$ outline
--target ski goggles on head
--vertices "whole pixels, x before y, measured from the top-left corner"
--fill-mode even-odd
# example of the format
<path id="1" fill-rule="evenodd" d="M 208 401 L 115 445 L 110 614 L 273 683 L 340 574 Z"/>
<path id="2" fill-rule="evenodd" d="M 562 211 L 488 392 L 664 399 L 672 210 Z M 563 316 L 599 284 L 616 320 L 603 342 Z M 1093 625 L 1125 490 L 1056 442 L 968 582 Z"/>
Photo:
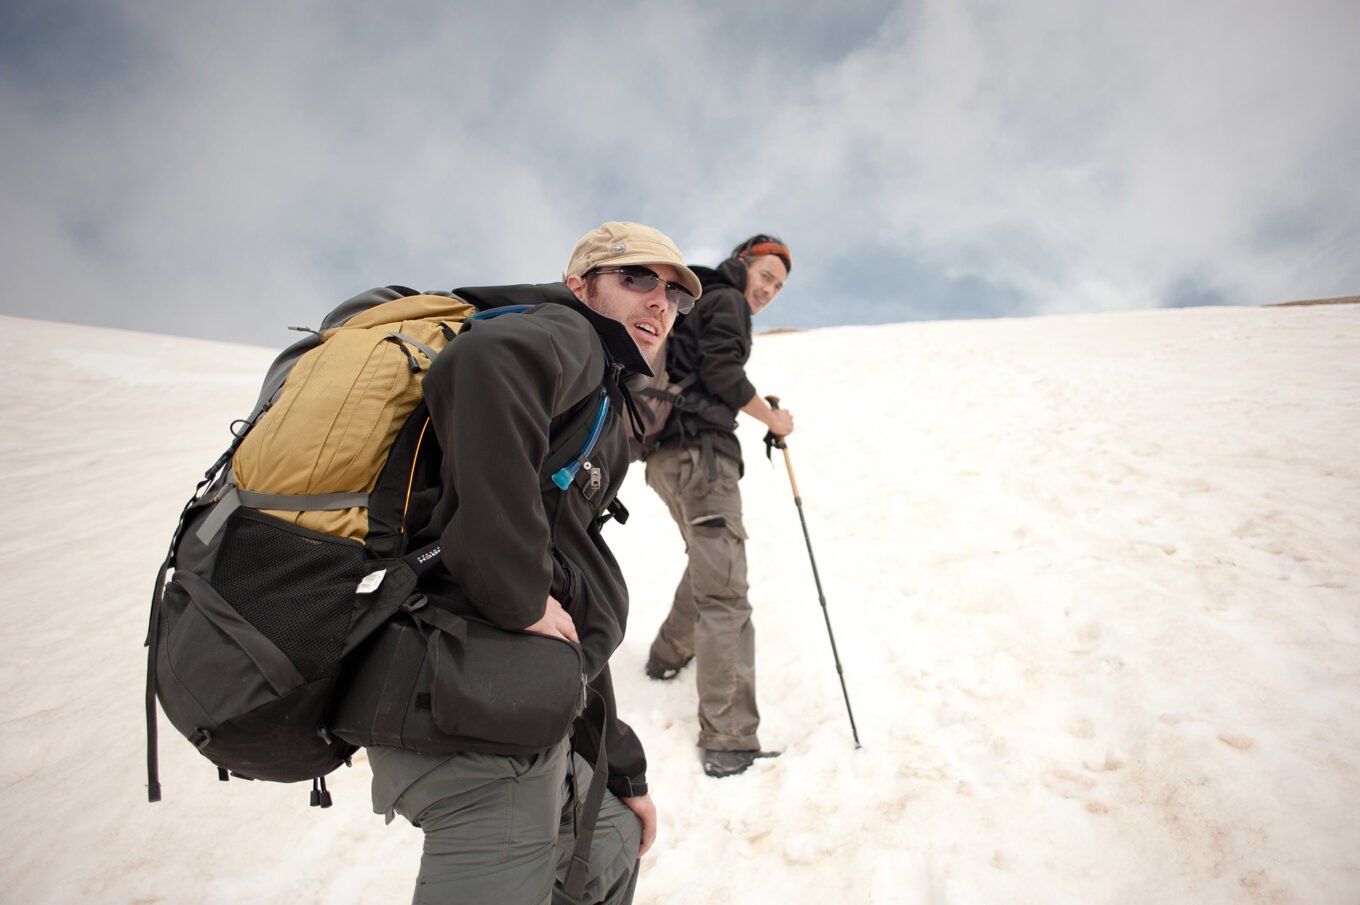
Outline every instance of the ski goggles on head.
<path id="1" fill-rule="evenodd" d="M 754 244 L 748 247 L 739 257 L 745 258 L 752 257 L 775 256 L 780 257 L 784 262 L 787 268 L 791 269 L 791 255 L 786 245 L 776 242 L 768 241 Z"/>
<path id="2" fill-rule="evenodd" d="M 590 271 L 597 274 L 614 273 L 619 275 L 619 281 L 623 288 L 642 294 L 651 292 L 660 282 L 664 282 L 666 299 L 681 314 L 688 314 L 692 309 L 696 299 L 683 285 L 663 280 L 657 273 L 645 267 L 637 265 L 627 265 L 614 268 L 601 268 Z"/>

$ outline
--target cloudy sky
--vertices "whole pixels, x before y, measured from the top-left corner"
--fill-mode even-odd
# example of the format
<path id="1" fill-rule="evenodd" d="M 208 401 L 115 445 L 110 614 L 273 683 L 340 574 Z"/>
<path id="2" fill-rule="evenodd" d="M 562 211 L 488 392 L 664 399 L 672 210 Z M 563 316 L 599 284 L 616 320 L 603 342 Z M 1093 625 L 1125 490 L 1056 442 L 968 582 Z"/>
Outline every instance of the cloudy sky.
<path id="1" fill-rule="evenodd" d="M 316 322 L 331 305 L 370 286 L 395 282 L 421 288 L 557 279 L 577 236 L 604 219 L 636 219 L 666 230 L 693 262 L 713 264 L 750 232 L 778 232 L 792 245 L 795 267 L 785 296 L 761 318 L 766 328 L 1210 304 L 1252 304 L 1360 293 L 1360 6 L 1352 0 L 1187 0 L 1175 2 L 800 0 L 796 3 L 638 2 L 231 2 L 7 0 L 0 6 L 0 193 L 0 313 L 281 345 L 286 325 Z"/>

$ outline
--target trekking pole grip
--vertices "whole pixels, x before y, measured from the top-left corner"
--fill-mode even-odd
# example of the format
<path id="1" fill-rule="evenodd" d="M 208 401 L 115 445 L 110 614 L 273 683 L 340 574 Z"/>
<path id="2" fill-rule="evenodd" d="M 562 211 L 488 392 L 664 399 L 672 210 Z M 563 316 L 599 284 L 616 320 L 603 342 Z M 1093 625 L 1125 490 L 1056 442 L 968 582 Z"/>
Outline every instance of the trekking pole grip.
<path id="1" fill-rule="evenodd" d="M 798 489 L 789 451 L 786 443 L 781 436 L 778 440 L 777 446 L 782 450 L 793 494 L 795 501 L 800 501 L 801 497 Z M 764 398 L 772 409 L 779 410 L 779 396 L 769 395 Z"/>

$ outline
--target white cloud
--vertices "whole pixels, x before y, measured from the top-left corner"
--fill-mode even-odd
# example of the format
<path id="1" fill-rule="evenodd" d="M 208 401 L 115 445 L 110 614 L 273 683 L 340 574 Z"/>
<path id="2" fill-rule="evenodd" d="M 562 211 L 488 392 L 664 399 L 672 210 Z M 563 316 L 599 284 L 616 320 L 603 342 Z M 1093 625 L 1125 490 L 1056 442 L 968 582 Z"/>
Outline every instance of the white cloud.
<path id="1" fill-rule="evenodd" d="M 1360 114 L 1348 95 L 1360 72 L 1348 38 L 1360 29 L 1360 11 L 1349 2 L 1120 5 L 1054 0 L 1014 7 L 980 2 L 800 6 L 798 13 L 690 2 L 526 7 L 418 4 L 400 11 L 315 2 L 152 8 L 137 4 L 12 12 L 0 53 L 0 112 L 9 126 L 1 173 L 5 311 L 276 343 L 279 324 L 310 317 L 369 284 L 396 281 L 422 287 L 556 278 L 575 237 L 605 218 L 643 219 L 671 233 L 696 262 L 709 263 L 750 232 L 775 231 L 791 242 L 797 265 L 785 298 L 764 319 L 803 324 L 929 316 L 1142 307 L 1199 298 L 1251 303 L 1358 291 L 1360 267 L 1350 250 L 1360 238 Z"/>

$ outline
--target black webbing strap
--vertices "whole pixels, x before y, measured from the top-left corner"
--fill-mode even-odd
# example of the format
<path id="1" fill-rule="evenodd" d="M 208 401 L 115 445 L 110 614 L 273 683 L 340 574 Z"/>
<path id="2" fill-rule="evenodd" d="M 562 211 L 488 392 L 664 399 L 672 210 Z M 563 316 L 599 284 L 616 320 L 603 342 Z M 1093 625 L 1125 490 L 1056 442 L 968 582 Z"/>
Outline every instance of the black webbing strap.
<path id="1" fill-rule="evenodd" d="M 602 802 L 608 779 L 607 749 L 606 736 L 610 721 L 609 702 L 604 696 L 588 688 L 589 692 L 601 698 L 603 715 L 599 736 L 598 750 L 592 772 L 590 787 L 584 802 L 574 809 L 575 842 L 569 867 L 562 884 L 562 893 L 570 903 L 580 903 L 590 872 L 590 851 Z M 576 786 L 573 772 L 573 791 Z"/>
<path id="2" fill-rule="evenodd" d="M 623 382 L 616 382 L 629 422 L 629 430 L 635 439 L 640 443 L 645 433 L 645 429 L 640 411 L 634 398 L 634 392 L 629 390 Z M 637 392 L 646 393 L 645 389 Z"/>
<path id="3" fill-rule="evenodd" d="M 716 460 L 711 431 L 706 431 L 701 434 L 701 447 L 703 459 L 706 464 L 708 476 L 710 482 L 715 482 L 719 479 L 719 475 L 716 464 Z"/>
<path id="4" fill-rule="evenodd" d="M 174 555 L 173 547 L 158 572 L 158 578 L 153 594 L 146 647 L 148 651 L 145 697 L 147 748 L 148 800 L 153 803 L 161 800 L 161 789 L 159 781 L 158 761 L 157 688 L 157 663 L 159 639 L 160 608 L 165 586 L 165 576 L 171 565 Z"/>
<path id="5" fill-rule="evenodd" d="M 249 421 L 239 432 L 233 427 L 234 441 L 209 468 L 182 509 L 167 552 L 167 556 L 158 570 L 150 609 L 148 630 L 145 645 L 148 651 L 148 659 L 145 694 L 145 707 L 147 743 L 148 801 L 153 803 L 161 800 L 158 764 L 157 683 L 157 669 L 161 608 L 168 575 L 174 562 L 180 541 L 191 511 L 204 492 L 228 464 L 243 440 L 250 426 Z"/>
<path id="6" fill-rule="evenodd" d="M 196 533 L 200 541 L 206 545 L 210 543 L 236 509 L 245 506 L 259 510 L 265 509 L 301 512 L 314 511 L 328 511 L 368 507 L 370 494 L 363 492 L 341 492 L 318 494 L 294 494 L 266 493 L 244 490 L 229 483 L 219 491 L 220 495 L 212 511 L 201 523 Z"/>
<path id="7" fill-rule="evenodd" d="M 625 505 L 615 497 L 604 507 L 604 511 L 597 519 L 595 523 L 596 527 L 601 527 L 611 519 L 617 520 L 619 524 L 626 524 L 630 515 L 629 511 Z"/>
<path id="8" fill-rule="evenodd" d="M 772 460 L 772 453 L 774 448 L 785 449 L 786 445 L 783 438 L 773 433 L 773 431 L 767 431 L 763 439 L 767 456 L 767 460 Z"/>
<path id="9" fill-rule="evenodd" d="M 683 394 L 698 381 L 699 373 L 694 372 L 677 382 L 669 383 L 666 388 L 654 386 L 645 386 L 634 392 L 640 395 L 662 401 L 669 401 L 673 407 L 682 411 L 691 411 L 695 409 L 695 403 Z"/>

